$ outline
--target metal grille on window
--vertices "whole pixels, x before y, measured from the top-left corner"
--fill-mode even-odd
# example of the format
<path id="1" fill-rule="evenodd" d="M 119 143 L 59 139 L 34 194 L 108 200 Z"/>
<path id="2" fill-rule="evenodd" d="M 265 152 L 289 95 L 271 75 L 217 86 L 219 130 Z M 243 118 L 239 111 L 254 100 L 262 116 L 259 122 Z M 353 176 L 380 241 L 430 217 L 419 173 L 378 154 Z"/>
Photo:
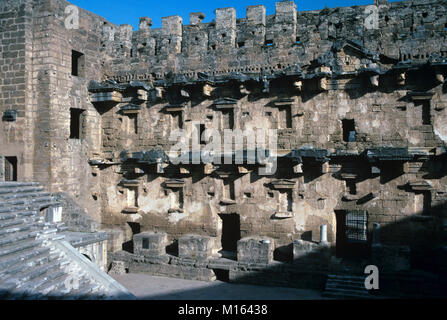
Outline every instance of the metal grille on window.
<path id="1" fill-rule="evenodd" d="M 348 211 L 346 215 L 346 239 L 350 242 L 367 242 L 367 213 L 364 211 Z"/>

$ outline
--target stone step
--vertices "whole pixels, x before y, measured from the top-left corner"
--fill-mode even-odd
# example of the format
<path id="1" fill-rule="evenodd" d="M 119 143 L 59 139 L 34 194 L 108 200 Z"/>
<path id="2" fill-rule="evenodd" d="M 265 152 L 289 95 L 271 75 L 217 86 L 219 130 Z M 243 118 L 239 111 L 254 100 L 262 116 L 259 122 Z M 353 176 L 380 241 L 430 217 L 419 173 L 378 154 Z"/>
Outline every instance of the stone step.
<path id="1" fill-rule="evenodd" d="M 11 266 L 6 270 L 0 274 L 0 278 L 4 279 L 7 278 L 16 277 L 20 278 L 20 273 L 26 272 L 26 271 L 36 267 L 44 264 L 48 264 L 50 260 L 50 256 L 48 254 L 44 253 L 43 254 L 31 257 L 32 258 L 25 260 L 27 261 L 19 261 L 19 263 L 15 265 Z"/>
<path id="2" fill-rule="evenodd" d="M 16 264 L 21 263 L 25 263 L 29 260 L 32 259 L 41 255 L 47 255 L 51 252 L 49 247 L 41 247 L 27 252 L 20 252 L 16 254 L 7 256 L 2 259 L 0 259 L 0 270 L 5 270 L 8 268 L 10 268 Z"/>
<path id="3" fill-rule="evenodd" d="M 328 279 L 333 279 L 344 280 L 355 281 L 355 280 L 364 282 L 364 281 L 366 277 L 362 276 L 345 275 L 341 275 L 329 274 L 328 277 Z"/>
<path id="4" fill-rule="evenodd" d="M 323 292 L 322 296 L 327 298 L 340 299 L 356 299 L 354 300 L 361 299 L 361 300 L 368 299 L 375 299 L 375 297 L 370 295 L 371 296 L 366 296 L 354 294 L 345 293 L 333 292 Z"/>
<path id="5" fill-rule="evenodd" d="M 30 193 L 39 192 L 44 190 L 45 189 L 41 186 L 36 186 L 34 187 L 18 187 L 4 188 L 0 188 L 0 197 L 2 197 L 5 195 L 13 194 Z"/>
<path id="6" fill-rule="evenodd" d="M 37 247 L 41 245 L 42 241 L 33 239 L 34 240 L 29 240 L 4 248 L 0 248 L 0 257 L 3 257 L 8 255 L 13 254 L 30 249 L 36 248 Z"/>
<path id="7" fill-rule="evenodd" d="M 37 286 L 41 285 L 47 281 L 46 275 L 59 270 L 59 261 L 56 260 L 48 263 L 41 266 L 35 267 L 28 271 L 23 273 L 17 278 L 13 280 L 17 285 L 17 287 L 11 291 L 10 295 L 14 296 L 17 300 L 21 298 L 28 295 L 32 295 L 32 290 Z"/>
<path id="8" fill-rule="evenodd" d="M 66 274 L 55 261 L 51 263 L 52 265 L 47 271 L 46 273 L 32 280 L 27 282 L 22 286 L 20 288 L 23 292 L 25 296 L 35 296 L 39 293 L 39 288 L 43 286 L 49 282 L 51 282 L 55 279 L 59 278 L 65 274 Z"/>
<path id="9" fill-rule="evenodd" d="M 344 284 L 351 285 L 359 287 L 364 287 L 364 280 L 360 281 L 356 280 L 347 280 L 332 278 L 334 279 L 329 279 L 328 278 L 327 283 L 342 284 Z"/>
<path id="10" fill-rule="evenodd" d="M 25 217 L 38 216 L 37 212 L 33 211 L 13 211 L 15 212 L 7 213 L 0 213 L 0 221 L 14 219 L 18 217 Z"/>
<path id="11" fill-rule="evenodd" d="M 328 282 L 325 287 L 327 289 L 345 289 L 358 290 L 363 291 L 363 290 L 367 292 L 367 290 L 364 286 L 364 284 L 360 286 L 357 284 L 339 283 L 330 283 Z"/>
<path id="12" fill-rule="evenodd" d="M 37 182 L 0 182 L 0 189 L 5 188 L 9 188 L 14 187 L 18 188 L 19 187 L 33 187 L 41 185 Z"/>
<path id="13" fill-rule="evenodd" d="M 38 231 L 30 231 L 25 229 L 21 232 L 13 232 L 15 233 L 8 235 L 10 236 L 4 236 L 0 238 L 0 247 L 3 247 L 12 243 L 17 243 L 17 242 L 29 239 L 35 239 L 39 233 Z M 26 226 L 22 227 L 26 229 Z"/>
<path id="14" fill-rule="evenodd" d="M 65 272 L 66 271 L 60 270 L 58 272 L 50 273 L 46 282 L 39 286 L 35 289 L 36 294 L 34 298 L 37 299 L 47 299 L 51 298 L 50 296 L 50 292 L 57 290 L 58 287 L 65 285 L 65 281 L 67 280 L 70 275 Z"/>
<path id="15" fill-rule="evenodd" d="M 335 289 L 329 288 L 324 291 L 326 293 L 330 293 L 345 294 L 363 296 L 367 297 L 371 295 L 365 290 L 346 289 L 337 288 Z"/>
<path id="16" fill-rule="evenodd" d="M 59 268 L 60 264 L 60 260 L 56 260 L 48 263 L 43 264 L 43 265 L 32 267 L 26 271 L 22 273 L 21 273 L 19 278 L 15 280 L 19 289 L 21 286 L 25 287 L 27 282 L 37 278 L 37 277 L 41 276 L 55 267 Z"/>
<path id="17" fill-rule="evenodd" d="M 27 225 L 31 226 L 35 225 L 38 226 L 42 223 L 40 217 L 35 217 L 31 216 L 33 217 L 28 217 L 17 219 L 0 221 L 0 231 L 4 230 L 8 230 L 12 227 L 17 227 L 20 225 Z"/>
<path id="18" fill-rule="evenodd" d="M 15 194 L 1 195 L 0 193 L 0 200 L 1 198 L 4 202 L 8 202 L 10 200 L 23 200 L 21 199 L 27 200 L 31 199 L 44 198 L 51 197 L 51 193 L 47 192 L 36 192 L 32 193 L 25 193 Z"/>
<path id="19" fill-rule="evenodd" d="M 11 205 L 5 206 L 7 205 L 3 204 L 0 203 L 0 213 L 9 213 L 19 211 L 28 211 L 28 208 L 25 206 L 9 206 Z M 3 207 L 1 206 L 3 205 Z"/>

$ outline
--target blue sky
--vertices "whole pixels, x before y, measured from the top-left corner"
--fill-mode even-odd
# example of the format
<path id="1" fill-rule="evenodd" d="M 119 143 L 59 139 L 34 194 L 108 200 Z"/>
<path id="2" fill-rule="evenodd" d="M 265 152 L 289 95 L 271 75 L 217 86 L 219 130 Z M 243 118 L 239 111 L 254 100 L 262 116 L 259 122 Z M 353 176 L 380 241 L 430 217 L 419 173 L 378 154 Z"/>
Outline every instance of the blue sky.
<path id="1" fill-rule="evenodd" d="M 218 8 L 233 7 L 236 9 L 238 18 L 244 18 L 246 15 L 246 7 L 250 5 L 257 5 L 262 4 L 266 7 L 267 15 L 275 14 L 275 0 L 207 0 L 209 1 L 200 0 L 137 0 L 68 0 L 73 4 L 97 14 L 116 24 L 130 24 L 134 26 L 134 30 L 138 30 L 139 17 L 146 16 L 151 17 L 153 22 L 153 28 L 157 28 L 161 27 L 161 18 L 166 16 L 175 15 L 179 15 L 183 17 L 183 24 L 189 24 L 189 13 L 194 12 L 203 12 L 206 16 L 204 22 L 209 22 L 215 18 L 214 9 Z M 331 8 L 343 6 L 364 5 L 373 4 L 375 0 L 296 0 L 298 11 L 306 11 L 310 10 L 321 9 L 326 6 Z"/>

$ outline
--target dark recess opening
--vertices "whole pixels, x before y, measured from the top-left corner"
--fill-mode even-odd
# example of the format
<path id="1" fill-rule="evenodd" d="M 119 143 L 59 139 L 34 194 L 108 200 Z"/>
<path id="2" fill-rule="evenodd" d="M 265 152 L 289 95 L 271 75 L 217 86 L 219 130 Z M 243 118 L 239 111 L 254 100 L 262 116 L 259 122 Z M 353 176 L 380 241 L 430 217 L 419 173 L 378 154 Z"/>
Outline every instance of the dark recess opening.
<path id="1" fill-rule="evenodd" d="M 147 238 L 143 238 L 142 243 L 142 248 L 145 249 L 149 249 L 149 239 Z"/>
<path id="2" fill-rule="evenodd" d="M 431 117 L 430 102 L 428 101 L 424 101 L 422 105 L 422 117 L 423 125 L 431 125 Z"/>
<path id="3" fill-rule="evenodd" d="M 291 107 L 289 106 L 287 107 L 279 108 L 280 113 L 282 114 L 281 119 L 283 121 L 285 121 L 285 128 L 292 128 L 292 118 Z"/>
<path id="4" fill-rule="evenodd" d="M 205 140 L 203 139 L 202 138 L 203 134 L 205 130 L 205 124 L 200 124 L 198 125 L 197 126 L 198 134 L 199 144 L 206 144 Z"/>
<path id="5" fill-rule="evenodd" d="M 230 251 L 237 252 L 237 241 L 241 239 L 240 226 L 240 218 L 238 214 L 221 214 L 219 215 L 222 220 L 222 239 L 221 237 L 223 251 Z"/>
<path id="6" fill-rule="evenodd" d="M 74 50 L 72 50 L 72 70 L 71 74 L 74 76 L 79 76 L 81 77 L 85 75 L 83 73 L 84 69 L 84 54 Z"/>
<path id="7" fill-rule="evenodd" d="M 224 282 L 229 282 L 229 270 L 219 269 L 213 269 L 214 274 L 215 273 L 217 280 Z"/>
<path id="8" fill-rule="evenodd" d="M 273 40 L 266 40 L 265 42 L 265 46 L 272 46 L 273 44 Z"/>
<path id="9" fill-rule="evenodd" d="M 346 142 L 355 142 L 356 140 L 355 121 L 352 119 L 344 119 L 343 121 L 342 119 L 343 135 L 343 140 Z"/>
<path id="10" fill-rule="evenodd" d="M 228 111 L 223 111 L 222 114 L 224 123 L 223 125 L 223 129 L 228 129 L 232 130 L 234 127 L 234 114 L 233 110 L 226 110 Z"/>
<path id="11" fill-rule="evenodd" d="M 82 113 L 85 111 L 81 109 L 70 108 L 70 139 L 80 139 L 81 137 L 81 126 L 82 120 L 81 122 Z"/>
<path id="12" fill-rule="evenodd" d="M 141 232 L 141 227 L 139 223 L 129 222 L 128 223 L 129 227 L 131 228 L 132 234 L 132 239 L 122 244 L 122 250 L 132 253 L 134 252 L 133 241 L 133 235 L 138 234 Z"/>
<path id="13" fill-rule="evenodd" d="M 4 177 L 5 181 L 17 181 L 17 157 L 5 157 L 5 168 Z"/>

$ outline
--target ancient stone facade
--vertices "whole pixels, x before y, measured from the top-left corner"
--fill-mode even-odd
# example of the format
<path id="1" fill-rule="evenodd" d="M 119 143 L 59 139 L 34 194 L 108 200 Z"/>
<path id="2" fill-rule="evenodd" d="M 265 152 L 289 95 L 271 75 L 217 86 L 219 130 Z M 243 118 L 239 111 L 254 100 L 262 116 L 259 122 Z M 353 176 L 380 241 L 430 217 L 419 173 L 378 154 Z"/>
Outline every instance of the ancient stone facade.
<path id="1" fill-rule="evenodd" d="M 416 256 L 423 248 L 442 242 L 447 214 L 447 167 L 446 162 L 447 106 L 447 2 L 442 0 L 418 0 L 388 3 L 382 0 L 372 5 L 303 12 L 291 1 L 277 2 L 275 14 L 267 16 L 263 5 L 247 7 L 246 18 L 237 19 L 234 8 L 217 9 L 214 22 L 202 24 L 203 13 L 191 13 L 189 26 L 178 16 L 163 17 L 162 29 L 151 29 L 151 18 L 143 17 L 136 32 L 130 25 L 118 26 L 79 8 L 79 27 L 67 28 L 66 0 L 5 0 L 0 4 L 1 74 L 0 92 L 2 119 L 0 130 L 0 144 L 4 158 L 2 165 L 16 171 L 17 180 L 35 180 L 49 185 L 52 192 L 64 193 L 80 206 L 100 228 L 110 232 L 109 251 L 134 251 L 134 236 L 142 232 L 165 233 L 168 253 L 184 250 L 207 257 L 227 254 L 235 259 L 238 246 L 250 245 L 265 254 L 259 261 L 289 261 L 304 252 L 322 249 L 302 242 L 328 242 L 337 257 L 369 256 L 374 222 L 381 225 L 381 244 L 408 246 Z M 259 128 L 277 130 L 277 168 L 273 175 L 259 174 L 265 163 L 219 164 L 216 155 L 211 163 L 175 164 L 170 152 L 177 141 L 169 140 L 175 130 L 184 129 L 191 141 L 204 130 L 253 130 Z M 258 246 L 250 243 L 260 237 L 272 240 Z M 195 243 L 182 244 L 181 239 L 190 234 Z M 327 237 L 321 237 L 320 226 L 326 225 Z M 392 249 L 373 252 L 398 252 Z M 245 257 L 242 249 L 236 256 Z"/>

